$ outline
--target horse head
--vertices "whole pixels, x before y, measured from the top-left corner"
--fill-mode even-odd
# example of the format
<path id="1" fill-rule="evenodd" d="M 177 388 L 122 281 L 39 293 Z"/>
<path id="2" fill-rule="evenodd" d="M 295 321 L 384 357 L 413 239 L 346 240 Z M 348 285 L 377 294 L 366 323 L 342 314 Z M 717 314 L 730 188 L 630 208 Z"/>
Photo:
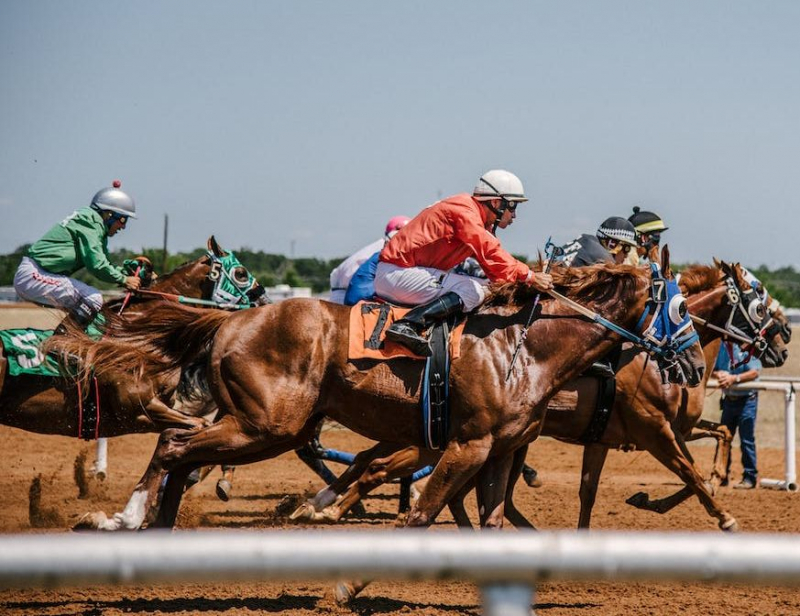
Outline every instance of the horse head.
<path id="1" fill-rule="evenodd" d="M 213 235 L 208 238 L 206 252 L 200 257 L 181 266 L 172 272 L 156 279 L 149 289 L 161 293 L 179 294 L 188 297 L 213 301 L 222 304 L 239 304 L 262 305 L 270 302 L 264 288 L 241 262 L 233 252 L 223 250 Z"/>
<path id="2" fill-rule="evenodd" d="M 663 271 L 658 262 L 652 262 L 646 267 L 605 264 L 576 268 L 557 268 L 553 273 L 557 287 L 567 287 L 567 295 L 558 297 L 569 302 L 574 309 L 638 346 L 654 358 L 666 380 L 681 385 L 696 386 L 701 382 L 705 371 L 704 357 L 686 307 L 686 302 L 671 272 L 667 247 L 661 256 L 665 266 Z"/>
<path id="3" fill-rule="evenodd" d="M 655 358 L 664 377 L 670 382 L 691 387 L 699 385 L 702 381 L 705 370 L 704 356 L 699 341 L 699 337 L 694 328 L 688 312 L 686 300 L 671 269 L 669 248 L 666 244 L 662 249 L 659 260 L 657 249 L 652 251 L 650 268 L 651 278 L 650 298 L 645 312 L 641 318 L 640 323 L 646 322 L 648 312 L 652 311 L 652 318 L 649 325 L 641 334 L 645 341 L 651 343 L 650 347 L 645 347 Z"/>
<path id="4" fill-rule="evenodd" d="M 765 366 L 772 367 L 782 365 L 788 355 L 786 344 L 791 336 L 787 320 L 778 303 L 772 300 L 763 285 L 738 263 L 721 262 L 715 259 L 714 266 L 695 265 L 683 271 L 680 285 L 690 298 L 690 309 L 693 319 L 714 337 L 721 336 L 725 339 L 736 341 L 746 351 L 760 358 Z"/>

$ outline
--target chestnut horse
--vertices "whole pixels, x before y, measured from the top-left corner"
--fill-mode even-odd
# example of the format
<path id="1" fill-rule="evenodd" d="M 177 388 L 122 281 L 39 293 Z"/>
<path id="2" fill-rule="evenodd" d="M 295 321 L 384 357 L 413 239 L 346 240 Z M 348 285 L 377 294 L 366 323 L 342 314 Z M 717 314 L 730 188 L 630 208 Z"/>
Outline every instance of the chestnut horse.
<path id="1" fill-rule="evenodd" d="M 223 463 L 246 464 L 273 457 L 306 443 L 324 415 L 371 439 L 421 446 L 423 429 L 418 405 L 424 363 L 403 358 L 386 361 L 347 361 L 349 308 L 317 300 L 293 299 L 275 305 L 233 314 L 203 312 L 171 303 L 155 306 L 143 317 L 109 322 L 114 335 L 97 342 L 78 336 L 62 341 L 63 349 L 107 370 L 142 370 L 145 377 L 188 364 L 211 345 L 208 363 L 208 384 L 221 413 L 216 424 L 191 430 L 171 429 L 162 433 L 150 464 L 126 507 L 127 527 L 173 527 L 187 475 L 198 466 Z M 427 526 L 461 487 L 484 466 L 482 489 L 491 485 L 485 522 L 501 513 L 508 473 L 505 463 L 516 449 L 538 437 L 548 400 L 567 382 L 621 343 L 620 331 L 634 332 L 653 306 L 650 295 L 657 287 L 650 269 L 607 265 L 576 269 L 556 268 L 552 276 L 564 294 L 617 326 L 617 331 L 577 313 L 561 300 L 545 299 L 529 330 L 510 380 L 505 379 L 522 325 L 527 322 L 536 292 L 526 285 L 507 285 L 494 303 L 468 315 L 459 358 L 453 362 L 450 383 L 451 426 L 442 459 L 408 517 L 409 526 Z M 668 374 L 697 385 L 705 372 L 702 351 L 695 337 L 676 354 L 679 369 Z M 679 328 L 692 334 L 691 325 L 686 318 Z M 157 495 L 165 476 L 166 483 L 159 506 Z"/>
<path id="2" fill-rule="evenodd" d="M 134 317 L 142 314 L 148 304 L 163 303 L 163 296 L 204 299 L 209 302 L 236 303 L 261 301 L 263 289 L 232 253 L 224 252 L 213 236 L 208 239 L 208 253 L 159 278 L 141 293 L 125 299 L 112 300 L 103 307 L 101 314 L 108 320 L 126 303 L 125 314 Z M 108 437 L 140 432 L 160 432 L 167 428 L 191 428 L 205 425 L 205 419 L 172 409 L 180 374 L 179 370 L 135 382 L 127 373 L 105 372 L 98 378 L 100 416 L 96 426 L 95 437 Z M 7 361 L 0 352 L 0 423 L 32 432 L 80 437 L 77 390 L 74 379 L 23 374 L 14 377 L 7 373 Z M 56 333 L 50 340 L 66 337 Z"/>
<path id="3" fill-rule="evenodd" d="M 657 367 L 647 362 L 647 356 L 634 349 L 626 349 L 620 357 L 615 401 L 606 428 L 588 444 L 585 435 L 593 417 L 600 382 L 594 377 L 582 377 L 568 384 L 550 402 L 541 435 L 585 446 L 580 492 L 581 504 L 579 528 L 588 528 L 602 467 L 609 448 L 645 449 L 683 480 L 687 487 L 671 498 L 651 504 L 643 493 L 629 499 L 629 503 L 662 513 L 695 493 L 723 530 L 736 530 L 736 520 L 721 507 L 712 496 L 725 471 L 731 437 L 725 428 L 706 423 L 701 430 L 696 427 L 703 410 L 705 386 L 692 389 L 663 386 Z M 722 336 L 745 335 L 753 344 L 766 329 L 766 345 L 758 345 L 765 365 L 771 367 L 782 365 L 787 355 L 784 317 L 776 315 L 777 327 L 765 322 L 763 313 L 746 317 L 741 308 L 756 313 L 764 304 L 744 277 L 739 264 L 717 263 L 715 267 L 695 266 L 682 273 L 680 284 L 682 292 L 687 295 L 690 313 L 703 324 L 700 337 L 706 359 L 706 376 L 712 372 Z M 353 467 L 336 482 L 294 512 L 291 518 L 310 521 L 336 522 L 359 500 L 378 485 L 410 473 L 437 460 L 438 452 L 410 447 L 397 451 L 397 445 L 380 443 L 356 457 Z M 708 434 L 721 438 L 710 484 L 704 483 L 684 442 Z M 506 502 L 506 516 L 517 526 L 532 526 L 513 506 L 510 490 Z M 470 524 L 462 505 L 457 499 L 450 505 L 454 516 L 461 526 Z M 516 462 L 521 465 L 528 448 L 523 448 Z M 333 505 L 324 506 L 341 493 Z"/>

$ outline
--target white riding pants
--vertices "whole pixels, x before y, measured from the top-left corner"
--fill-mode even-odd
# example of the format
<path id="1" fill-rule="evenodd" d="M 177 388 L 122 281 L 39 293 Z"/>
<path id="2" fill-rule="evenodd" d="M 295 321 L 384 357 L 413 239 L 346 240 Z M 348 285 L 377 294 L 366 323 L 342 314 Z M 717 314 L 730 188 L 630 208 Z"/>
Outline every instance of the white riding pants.
<path id="1" fill-rule="evenodd" d="M 64 275 L 50 273 L 42 268 L 33 260 L 28 257 L 23 257 L 14 278 L 14 287 L 20 298 L 34 303 L 63 309 L 71 313 L 84 313 L 86 306 L 96 312 L 102 308 L 103 300 L 100 291 L 87 284 Z"/>
<path id="2" fill-rule="evenodd" d="M 375 290 L 377 295 L 393 302 L 408 305 L 420 305 L 428 303 L 449 292 L 454 292 L 460 297 L 464 305 L 464 312 L 470 312 L 483 302 L 488 292 L 488 280 L 427 267 L 403 267 L 379 261 L 375 279 Z"/>

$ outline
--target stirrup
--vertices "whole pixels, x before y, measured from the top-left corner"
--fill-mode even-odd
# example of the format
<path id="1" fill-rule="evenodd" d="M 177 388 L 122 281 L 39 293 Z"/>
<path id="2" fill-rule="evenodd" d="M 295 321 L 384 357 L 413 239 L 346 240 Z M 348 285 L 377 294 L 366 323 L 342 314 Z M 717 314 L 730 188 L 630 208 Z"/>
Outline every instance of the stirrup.
<path id="1" fill-rule="evenodd" d="M 387 339 L 400 344 L 411 350 L 414 354 L 425 357 L 432 356 L 432 350 L 428 340 L 421 336 L 410 326 L 399 321 L 392 324 L 386 332 Z"/>

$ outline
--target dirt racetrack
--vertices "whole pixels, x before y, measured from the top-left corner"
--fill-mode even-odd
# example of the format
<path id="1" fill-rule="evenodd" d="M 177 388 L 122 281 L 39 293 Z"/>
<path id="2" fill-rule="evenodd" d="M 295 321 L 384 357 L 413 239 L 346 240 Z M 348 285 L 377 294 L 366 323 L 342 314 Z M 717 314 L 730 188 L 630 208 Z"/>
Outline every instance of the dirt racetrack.
<path id="1" fill-rule="evenodd" d="M 0 615 L 16 616 L 33 614 L 47 616 L 152 614 L 251 616 L 259 613 L 312 614 L 447 615 L 480 614 L 480 598 L 471 583 L 374 583 L 347 609 L 333 604 L 328 583 L 299 582 L 266 584 L 204 584 L 156 587 L 107 587 L 52 590 L 0 590 Z M 86 511 L 103 510 L 109 514 L 120 510 L 145 467 L 155 442 L 156 435 L 130 436 L 109 441 L 109 476 L 103 483 L 88 482 L 88 496 L 79 500 L 75 459 L 86 458 L 86 469 L 93 458 L 93 445 L 73 439 L 35 435 L 0 426 L 0 444 L 6 461 L 0 479 L 0 533 L 65 532 Z M 694 584 L 559 583 L 540 584 L 534 601 L 537 614 L 548 616 L 581 615 L 757 615 L 800 614 L 800 596 L 794 588 Z M 322 486 L 292 453 L 273 460 L 238 468 L 232 500 L 224 504 L 213 495 L 218 471 L 186 495 L 179 519 L 179 528 L 235 528 L 248 529 L 289 528 L 286 505 Z M 624 500 L 640 489 L 660 497 L 679 489 L 678 481 L 644 452 L 610 453 L 593 515 L 593 528 L 714 531 L 717 527 L 694 498 L 665 516 L 634 510 Z M 580 449 L 544 438 L 532 446 L 528 460 L 539 469 L 545 485 L 537 490 L 521 485 L 516 492 L 520 509 L 542 529 L 573 529 L 577 520 Z M 739 522 L 744 532 L 800 533 L 799 495 L 768 490 L 742 491 L 722 487 L 719 498 Z M 781 398 L 763 397 L 759 420 L 759 466 L 762 477 L 783 477 Z M 397 487 L 390 484 L 365 501 L 367 517 L 345 519 L 344 528 L 393 529 Z M 326 446 L 355 452 L 370 442 L 345 430 L 331 429 L 322 434 Z M 709 444 L 690 445 L 702 468 L 707 468 L 714 449 Z M 779 373 L 800 375 L 798 342 L 793 343 L 793 360 Z M 432 532 L 446 532 L 453 529 L 449 514 L 443 513 Z M 734 474 L 737 481 L 740 471 L 738 446 L 734 448 Z M 35 510 L 28 505 L 32 492 L 39 503 Z M 474 501 L 470 503 L 472 518 L 476 518 Z M 708 416 L 714 419 L 712 399 Z"/>

